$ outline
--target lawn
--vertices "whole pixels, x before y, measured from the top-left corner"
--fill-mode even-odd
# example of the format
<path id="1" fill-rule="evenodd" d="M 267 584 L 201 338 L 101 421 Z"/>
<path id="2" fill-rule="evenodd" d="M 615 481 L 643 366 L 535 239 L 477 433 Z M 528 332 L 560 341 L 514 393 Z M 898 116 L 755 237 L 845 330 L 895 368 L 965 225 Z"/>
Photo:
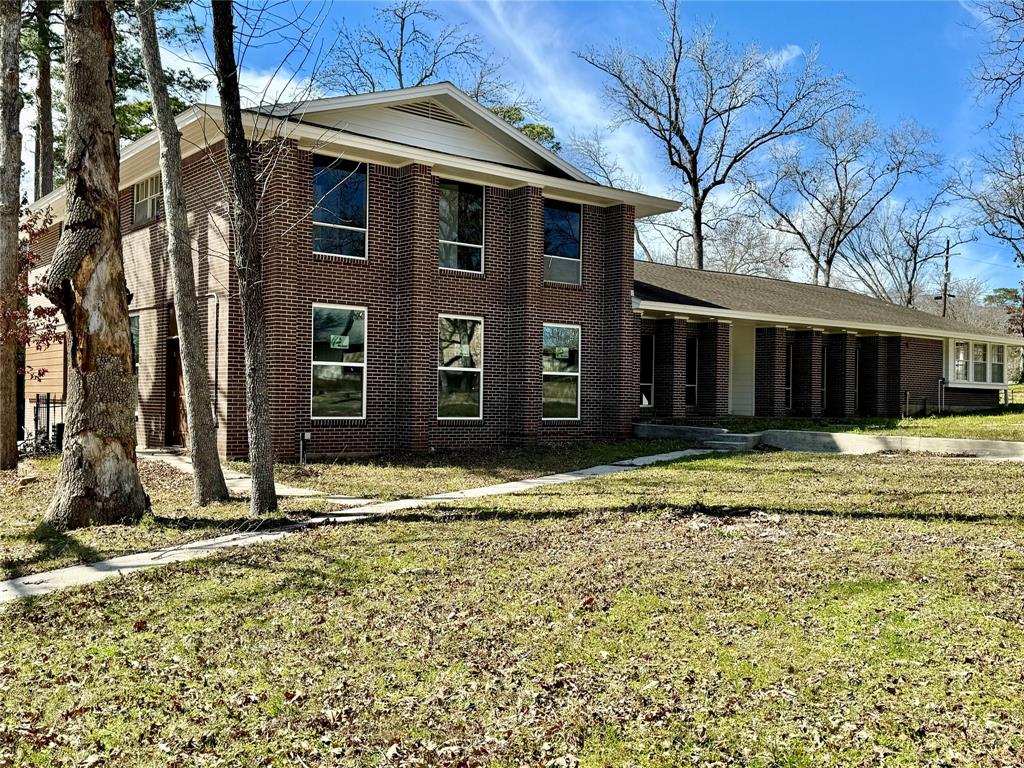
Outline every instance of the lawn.
<path id="1" fill-rule="evenodd" d="M 1024 395 L 1018 397 L 1018 403 L 995 411 L 967 414 L 952 414 L 902 418 L 871 417 L 829 418 L 814 419 L 797 417 L 768 419 L 764 418 L 730 418 L 720 423 L 735 433 L 759 432 L 768 429 L 794 429 L 815 431 L 973 439 L 1024 441 L 1024 408 Z"/>
<path id="2" fill-rule="evenodd" d="M 24 462 L 19 472 L 0 472 L 0 578 L 10 578 L 136 552 L 165 547 L 239 531 L 276 526 L 326 508 L 323 500 L 296 498 L 280 500 L 281 512 L 265 518 L 250 518 L 245 499 L 199 508 L 192 507 L 192 478 L 160 463 L 140 461 L 143 484 L 151 498 L 152 511 L 138 526 L 103 526 L 61 534 L 40 524 L 49 501 L 58 465 L 56 457 Z M 390 500 L 492 484 L 617 461 L 621 459 L 688 447 L 679 441 L 629 440 L 576 446 L 449 453 L 395 455 L 359 461 L 300 465 L 279 464 L 275 470 L 278 482 L 338 494 Z"/>
<path id="3" fill-rule="evenodd" d="M 616 462 L 624 459 L 693 447 L 678 440 L 633 440 L 597 442 L 580 445 L 467 450 L 429 453 L 396 453 L 375 457 L 310 463 L 305 465 L 287 464 L 277 466 L 277 477 L 280 482 L 318 490 L 324 493 L 376 498 L 384 501 L 405 498 L 414 498 L 446 492 L 496 484 Z M 233 467 L 248 472 L 248 465 L 236 462 Z"/>
<path id="4" fill-rule="evenodd" d="M 1020 598 L 1024 537 L 1019 501 L 1024 465 L 905 455 L 861 457 L 752 453 L 703 457 L 519 495 L 475 500 L 380 521 L 305 532 L 276 545 L 236 551 L 9 607 L 0 641 L 0 763 L 50 765 L 496 765 L 1009 766 L 1024 763 L 1024 614 Z"/>

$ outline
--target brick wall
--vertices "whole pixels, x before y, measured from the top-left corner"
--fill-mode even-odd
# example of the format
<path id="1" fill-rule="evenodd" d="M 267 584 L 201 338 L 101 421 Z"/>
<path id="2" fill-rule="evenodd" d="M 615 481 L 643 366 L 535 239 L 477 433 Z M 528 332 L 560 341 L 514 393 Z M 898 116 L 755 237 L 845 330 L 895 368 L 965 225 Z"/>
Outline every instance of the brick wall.
<path id="1" fill-rule="evenodd" d="M 823 333 L 818 330 L 800 330 L 792 334 L 793 351 L 792 396 L 792 410 L 795 414 L 814 417 L 820 416 L 822 411 L 821 395 L 823 342 Z"/>
<path id="2" fill-rule="evenodd" d="M 787 333 L 785 328 L 777 327 L 761 327 L 756 329 L 755 336 L 755 412 L 757 416 L 777 417 L 784 416 L 787 411 L 785 400 L 785 375 Z"/>
<path id="3" fill-rule="evenodd" d="M 697 404 L 694 413 L 707 417 L 727 416 L 729 408 L 729 371 L 730 330 L 729 323 L 712 322 L 688 323 L 689 338 L 695 338 L 698 344 Z"/>
<path id="4" fill-rule="evenodd" d="M 688 327 L 686 319 L 644 319 L 642 323 L 642 332 L 654 336 L 654 387 L 653 416 L 665 419 L 683 419 L 687 414 L 685 394 Z M 648 415 L 642 411 L 640 415 Z"/>
<path id="5" fill-rule="evenodd" d="M 907 411 L 909 401 L 909 414 L 914 415 L 937 411 L 939 383 L 943 376 L 944 360 L 944 346 L 942 340 L 902 337 L 900 341 L 900 406 Z"/>
<path id="6" fill-rule="evenodd" d="M 856 381 L 856 361 L 857 339 L 855 335 L 848 333 L 826 334 L 825 340 L 826 354 L 826 401 L 824 412 L 832 416 L 852 416 L 856 411 L 857 400 Z"/>

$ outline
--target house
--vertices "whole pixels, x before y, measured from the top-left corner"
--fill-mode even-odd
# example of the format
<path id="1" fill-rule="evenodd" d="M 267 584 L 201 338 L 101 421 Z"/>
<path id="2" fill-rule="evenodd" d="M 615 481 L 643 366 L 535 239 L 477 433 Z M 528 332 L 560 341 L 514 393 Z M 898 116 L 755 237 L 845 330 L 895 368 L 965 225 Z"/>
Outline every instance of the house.
<path id="1" fill-rule="evenodd" d="M 1007 341 L 841 291 L 637 263 L 633 259 L 634 220 L 678 208 L 676 201 L 603 186 L 491 114 L 449 83 L 298 103 L 247 115 L 249 136 L 260 143 L 261 216 L 273 446 L 278 457 L 562 441 L 629 435 L 635 418 L 705 418 L 737 413 L 899 412 L 907 390 L 913 406 L 969 407 L 995 404 L 1005 371 Z M 186 437 L 182 376 L 162 225 L 157 138 L 151 134 L 124 148 L 121 163 L 121 222 L 139 396 L 138 441 L 143 448 L 181 445 Z M 197 287 L 202 304 L 220 452 L 227 458 L 246 455 L 242 326 L 231 254 L 226 162 L 217 107 L 195 106 L 178 117 Z M 43 270 L 59 238 L 64 194 L 58 190 L 33 206 L 52 210 L 55 225 L 32 239 Z M 51 348 L 50 373 L 32 392 L 62 397 L 63 373 Z M 951 383 L 941 395 L 938 380 L 946 370 Z M 984 348 L 984 377 L 975 357 Z"/>

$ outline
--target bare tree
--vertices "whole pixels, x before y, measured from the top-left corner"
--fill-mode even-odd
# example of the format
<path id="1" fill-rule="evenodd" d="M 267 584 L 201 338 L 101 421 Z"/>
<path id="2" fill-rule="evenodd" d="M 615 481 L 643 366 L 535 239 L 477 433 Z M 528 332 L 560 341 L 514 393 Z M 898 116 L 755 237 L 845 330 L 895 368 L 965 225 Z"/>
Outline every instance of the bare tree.
<path id="1" fill-rule="evenodd" d="M 958 194 L 972 205 L 977 215 L 977 223 L 986 234 L 1002 242 L 1011 248 L 1018 263 L 1024 264 L 1024 134 L 1011 134 L 996 140 L 991 148 L 979 155 L 974 163 L 960 172 L 957 184 Z"/>
<path id="2" fill-rule="evenodd" d="M 246 137 L 242 117 L 237 67 L 234 50 L 235 36 L 233 1 L 224 0 L 212 3 L 213 38 L 217 84 L 223 116 L 225 143 L 230 171 L 230 204 L 234 241 L 234 266 L 238 278 L 243 324 L 246 382 L 246 405 L 249 452 L 252 482 L 250 506 L 252 514 L 263 514 L 278 509 L 274 480 L 274 458 L 270 432 L 269 393 L 265 341 L 265 318 L 263 298 L 263 260 L 258 235 L 258 196 L 249 143 Z"/>
<path id="3" fill-rule="evenodd" d="M 919 306 L 922 291 L 935 280 L 935 269 L 943 258 L 948 245 L 951 250 L 974 239 L 972 228 L 966 217 L 950 209 L 950 184 L 944 184 L 921 203 L 909 200 L 899 205 L 885 205 L 861 227 L 852 232 L 840 255 L 841 266 L 849 271 L 859 285 L 878 298 L 909 307 Z"/>
<path id="4" fill-rule="evenodd" d="M 717 225 L 708 243 L 707 258 L 708 267 L 719 271 L 765 277 L 783 278 L 788 274 L 790 263 L 789 253 L 779 234 L 763 225 L 746 201 L 738 201 L 728 212 L 718 216 Z"/>
<path id="5" fill-rule="evenodd" d="M 199 315 L 182 170 L 181 137 L 176 124 L 160 54 L 153 0 L 136 0 L 135 7 L 138 19 L 143 60 L 150 89 L 152 109 L 160 144 L 160 166 L 168 253 L 174 304 L 181 349 L 189 444 L 192 459 L 194 488 L 193 501 L 197 506 L 228 498 L 228 491 L 220 464 L 216 438 L 216 429 L 210 394 L 205 337 Z"/>
<path id="6" fill-rule="evenodd" d="M 54 139 L 52 85 L 52 71 L 53 37 L 51 25 L 54 4 L 52 0 L 35 0 L 32 17 L 32 24 L 34 35 L 34 55 L 36 67 L 35 105 L 36 111 L 36 121 L 34 141 L 35 153 L 34 198 L 38 199 L 50 193 L 54 186 Z"/>
<path id="7" fill-rule="evenodd" d="M 445 79 L 458 80 L 467 70 L 481 72 L 478 82 L 482 96 L 490 96 L 495 86 L 504 87 L 500 81 L 494 82 L 496 75 L 490 68 L 481 69 L 487 62 L 481 39 L 457 24 L 446 24 L 440 14 L 420 0 L 399 0 L 391 4 L 378 8 L 375 13 L 376 23 L 370 27 L 351 28 L 343 25 L 338 30 L 338 43 L 322 76 L 325 88 L 352 94 L 423 85 Z"/>
<path id="8" fill-rule="evenodd" d="M 62 233 L 47 276 L 47 295 L 62 311 L 71 348 L 67 380 L 65 441 L 54 494 L 45 521 L 58 529 L 138 520 L 150 505 L 142 487 L 136 462 L 135 390 L 118 206 L 119 159 L 118 136 L 114 114 L 114 32 L 109 3 L 84 0 L 65 0 L 65 46 L 67 66 L 66 214 Z"/>
<path id="9" fill-rule="evenodd" d="M 658 142 L 670 166 L 679 172 L 692 224 L 691 229 L 695 267 L 704 268 L 705 241 L 710 223 L 705 215 L 712 195 L 729 183 L 735 173 L 768 146 L 788 136 L 805 133 L 850 100 L 841 77 L 825 75 L 818 66 L 816 52 L 803 57 L 802 66 L 794 73 L 785 57 L 753 47 L 739 53 L 714 37 L 711 28 L 686 36 L 680 18 L 678 0 L 658 0 L 666 20 L 665 48 L 659 55 L 645 56 L 621 47 L 581 53 L 580 57 L 609 77 L 608 96 L 623 118 L 643 126 Z"/>
<path id="10" fill-rule="evenodd" d="M 981 20 L 979 25 L 990 37 L 988 44 L 975 70 L 975 75 L 984 93 L 995 98 L 995 116 L 999 117 L 1024 85 L 1024 0 L 972 0 L 971 7 Z"/>
<path id="11" fill-rule="evenodd" d="M 896 190 L 901 181 L 934 166 L 939 161 L 928 149 L 932 138 L 926 131 L 910 122 L 886 132 L 871 120 L 861 119 L 853 109 L 845 109 L 830 115 L 815 127 L 807 141 L 786 143 L 773 148 L 767 171 L 760 177 L 748 177 L 746 184 L 749 191 L 761 205 L 765 224 L 791 239 L 791 251 L 805 255 L 811 263 L 814 284 L 831 285 L 833 266 L 852 234 L 865 224 Z"/>
<path id="12" fill-rule="evenodd" d="M 19 125 L 22 103 L 20 91 L 20 40 L 21 28 L 20 3 L 15 0 L 1 0 L 0 5 L 0 316 L 6 320 L 16 316 L 8 302 L 20 305 L 18 286 L 19 262 L 19 190 L 21 174 L 21 138 Z M 17 432 L 17 348 L 12 330 L 0 326 L 0 470 L 16 468 L 18 459 Z"/>

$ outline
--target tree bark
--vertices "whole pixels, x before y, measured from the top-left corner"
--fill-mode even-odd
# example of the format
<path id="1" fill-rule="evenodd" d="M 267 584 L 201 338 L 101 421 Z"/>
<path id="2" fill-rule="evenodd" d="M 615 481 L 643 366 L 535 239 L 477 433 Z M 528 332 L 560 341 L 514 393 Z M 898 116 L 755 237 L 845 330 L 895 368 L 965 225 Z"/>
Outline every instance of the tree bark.
<path id="1" fill-rule="evenodd" d="M 262 284 L 263 278 L 262 254 L 258 240 L 258 199 L 251 157 L 242 121 L 237 67 L 234 52 L 233 1 L 212 2 L 212 32 L 215 54 L 215 67 L 224 125 L 225 140 L 231 179 L 231 212 L 234 240 L 234 264 L 238 280 L 243 324 L 246 385 L 246 405 L 250 470 L 252 479 L 250 509 L 254 515 L 277 510 L 268 402 L 269 394 L 265 342 L 265 323 Z"/>
<path id="2" fill-rule="evenodd" d="M 18 290 L 19 258 L 19 185 L 21 173 L 21 139 L 19 124 L 22 102 L 19 86 L 20 26 L 20 3 L 16 0 L 0 0 L 0 318 L 6 323 L 15 317 L 21 302 Z M 18 461 L 17 432 L 17 335 L 14 328 L 0 327 L 0 470 L 15 469 Z M 9 302 L 19 306 L 8 307 Z"/>
<path id="3" fill-rule="evenodd" d="M 65 0 L 65 23 L 67 130 L 66 165 L 66 213 L 63 230 L 47 277 L 47 295 L 64 316 L 70 348 L 65 409 L 65 439 L 55 491 L 44 521 L 60 530 L 95 524 L 134 522 L 149 508 L 149 500 L 142 487 L 137 467 L 135 421 L 136 400 L 125 280 L 122 257 L 118 203 L 119 163 L 118 138 L 114 110 L 114 32 L 109 3 L 86 0 Z"/>
<path id="4" fill-rule="evenodd" d="M 705 248 L 702 217 L 703 217 L 702 205 L 695 200 L 692 210 L 693 230 L 694 265 L 696 269 L 703 270 L 705 266 Z"/>
<path id="5" fill-rule="evenodd" d="M 38 199 L 52 192 L 54 181 L 54 141 L 52 95 L 51 48 L 51 0 L 36 0 L 34 16 L 38 48 L 36 52 L 37 79 L 36 88 L 36 101 L 37 115 L 35 137 L 35 145 L 36 149 L 34 199 Z"/>
<path id="6" fill-rule="evenodd" d="M 153 0 L 136 0 L 135 7 L 139 21 L 143 60 L 151 94 L 152 108 L 160 142 L 160 163 L 168 253 L 175 310 L 180 341 L 188 427 L 188 437 L 193 467 L 194 503 L 201 506 L 214 501 L 226 500 L 229 496 L 219 459 L 216 426 L 211 402 L 205 338 L 199 316 L 183 181 L 180 140 L 165 80 L 160 56 Z"/>

